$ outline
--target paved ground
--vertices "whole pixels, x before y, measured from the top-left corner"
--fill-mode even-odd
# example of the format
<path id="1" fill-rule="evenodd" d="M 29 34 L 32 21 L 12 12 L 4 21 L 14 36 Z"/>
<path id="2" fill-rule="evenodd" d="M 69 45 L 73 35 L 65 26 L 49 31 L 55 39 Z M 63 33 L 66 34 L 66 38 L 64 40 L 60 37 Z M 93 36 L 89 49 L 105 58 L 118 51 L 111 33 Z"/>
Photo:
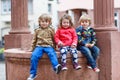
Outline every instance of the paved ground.
<path id="1" fill-rule="evenodd" d="M 0 61 L 0 80 L 6 80 L 5 73 L 6 75 L 5 70 L 5 62 L 4 61 Z"/>

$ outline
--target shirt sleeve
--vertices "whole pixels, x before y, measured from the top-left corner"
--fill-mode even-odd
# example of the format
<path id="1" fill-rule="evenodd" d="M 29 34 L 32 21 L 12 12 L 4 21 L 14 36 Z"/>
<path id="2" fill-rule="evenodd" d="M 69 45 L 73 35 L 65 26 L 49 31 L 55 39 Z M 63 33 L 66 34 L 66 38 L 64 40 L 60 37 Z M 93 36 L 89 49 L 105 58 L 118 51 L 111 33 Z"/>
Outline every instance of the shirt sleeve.
<path id="1" fill-rule="evenodd" d="M 55 49 L 56 46 L 54 38 L 55 33 L 55 29 L 53 28 L 51 28 L 51 33 L 53 42 L 53 46 Z"/>
<path id="2" fill-rule="evenodd" d="M 71 44 L 76 45 L 77 45 L 78 39 L 75 29 L 73 27 L 73 33 L 72 31 L 73 39 L 73 43 Z"/>
<path id="3" fill-rule="evenodd" d="M 91 37 L 92 41 L 91 42 L 92 44 L 96 44 L 97 39 L 96 38 L 96 33 L 92 27 L 91 29 Z"/>
<path id="4" fill-rule="evenodd" d="M 76 28 L 76 32 L 78 37 L 78 45 L 83 45 L 83 47 L 86 43 L 85 39 L 84 38 L 83 36 L 82 38 L 82 29 L 81 31 L 79 27 L 77 30 Z"/>
<path id="5" fill-rule="evenodd" d="M 31 47 L 31 51 L 33 51 L 36 45 L 37 39 L 37 30 L 35 30 L 33 38 Z"/>
<path id="6" fill-rule="evenodd" d="M 60 39 L 60 35 L 59 37 L 60 31 L 59 29 L 58 29 L 55 34 L 54 39 L 57 45 L 60 41 L 61 43 Z"/>

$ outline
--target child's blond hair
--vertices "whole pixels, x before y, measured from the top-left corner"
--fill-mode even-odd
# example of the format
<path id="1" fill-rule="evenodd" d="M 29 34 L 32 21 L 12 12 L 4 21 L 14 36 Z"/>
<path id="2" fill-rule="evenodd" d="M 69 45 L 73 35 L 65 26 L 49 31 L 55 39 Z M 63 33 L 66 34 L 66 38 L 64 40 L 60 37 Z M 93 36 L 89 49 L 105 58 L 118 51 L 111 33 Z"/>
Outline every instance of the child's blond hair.
<path id="1" fill-rule="evenodd" d="M 91 19 L 89 15 L 85 14 L 84 14 L 80 17 L 79 22 L 80 23 L 84 21 L 89 21 L 89 26 L 91 23 Z"/>
<path id="2" fill-rule="evenodd" d="M 40 21 L 45 20 L 45 21 L 50 23 L 51 26 L 52 22 L 52 19 L 50 15 L 44 13 L 44 14 L 41 15 L 38 19 L 39 27 L 40 25 Z"/>

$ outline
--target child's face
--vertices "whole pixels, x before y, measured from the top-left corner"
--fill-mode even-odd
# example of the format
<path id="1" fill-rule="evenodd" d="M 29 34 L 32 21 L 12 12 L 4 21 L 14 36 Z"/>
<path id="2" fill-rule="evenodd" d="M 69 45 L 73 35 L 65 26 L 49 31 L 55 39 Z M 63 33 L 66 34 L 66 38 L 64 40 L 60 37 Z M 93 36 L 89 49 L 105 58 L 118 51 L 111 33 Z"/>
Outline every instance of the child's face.
<path id="1" fill-rule="evenodd" d="M 67 28 L 70 26 L 70 23 L 68 19 L 63 19 L 62 22 L 62 27 Z"/>
<path id="2" fill-rule="evenodd" d="M 87 19 L 86 21 L 81 21 L 80 24 L 82 26 L 85 28 L 89 27 L 90 23 Z"/>
<path id="3" fill-rule="evenodd" d="M 40 26 L 43 28 L 45 28 L 49 26 L 50 24 L 50 22 L 45 20 L 41 20 L 40 22 Z"/>

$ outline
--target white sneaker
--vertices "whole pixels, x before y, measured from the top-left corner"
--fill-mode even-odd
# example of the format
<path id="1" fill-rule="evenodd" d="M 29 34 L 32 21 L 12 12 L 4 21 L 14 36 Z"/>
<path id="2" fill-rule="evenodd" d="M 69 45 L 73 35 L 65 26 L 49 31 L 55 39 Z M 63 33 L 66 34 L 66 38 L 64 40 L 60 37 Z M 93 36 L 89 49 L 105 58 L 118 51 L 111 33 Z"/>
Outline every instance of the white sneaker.
<path id="1" fill-rule="evenodd" d="M 61 68 L 63 69 L 61 70 L 65 70 L 69 69 L 65 66 Z"/>
<path id="2" fill-rule="evenodd" d="M 91 66 L 87 66 L 88 69 L 92 69 L 92 67 Z"/>
<path id="3" fill-rule="evenodd" d="M 30 74 L 30 76 L 26 79 L 29 80 L 33 80 L 38 76 L 35 74 Z"/>
<path id="4" fill-rule="evenodd" d="M 68 69 L 66 65 L 66 63 L 62 63 L 62 70 L 67 70 Z"/>
<path id="5" fill-rule="evenodd" d="M 79 64 L 78 66 L 78 63 L 74 63 L 74 65 L 73 63 L 74 69 L 78 70 L 82 68 Z"/>
<path id="6" fill-rule="evenodd" d="M 82 67 L 78 65 L 78 67 L 77 65 L 75 69 L 78 70 L 82 68 Z"/>
<path id="7" fill-rule="evenodd" d="M 96 67 L 96 68 L 93 69 L 94 71 L 98 73 L 99 71 L 100 73 L 100 69 Z"/>

